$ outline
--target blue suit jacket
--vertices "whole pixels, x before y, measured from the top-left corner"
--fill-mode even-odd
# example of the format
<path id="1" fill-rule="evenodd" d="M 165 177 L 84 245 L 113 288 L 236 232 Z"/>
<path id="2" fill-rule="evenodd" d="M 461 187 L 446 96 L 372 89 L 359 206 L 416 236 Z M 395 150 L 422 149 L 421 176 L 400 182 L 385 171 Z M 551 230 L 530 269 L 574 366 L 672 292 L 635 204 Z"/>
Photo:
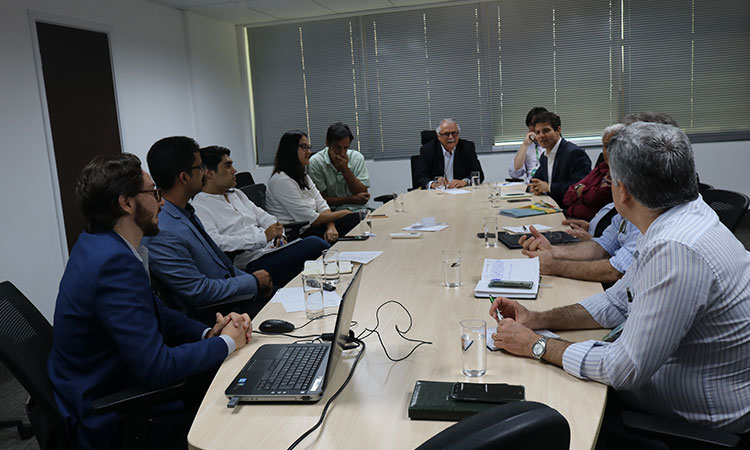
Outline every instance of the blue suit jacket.
<path id="1" fill-rule="evenodd" d="M 112 231 L 97 234 L 81 233 L 72 251 L 61 282 L 54 315 L 53 346 L 48 359 L 48 372 L 59 408 L 76 443 L 75 448 L 110 448 L 117 445 L 120 417 L 114 413 L 99 415 L 92 411 L 90 405 L 93 400 L 132 387 L 158 388 L 170 385 L 195 374 L 216 370 L 227 355 L 227 345 L 220 337 L 200 340 L 206 326 L 166 307 L 152 292 L 146 270 L 121 237 Z"/>
<path id="2" fill-rule="evenodd" d="M 241 295 L 255 295 L 257 291 L 257 281 L 255 277 L 239 269 L 234 269 L 235 276 L 231 276 L 232 262 L 222 252 L 219 256 L 192 223 L 177 206 L 166 200 L 159 214 L 159 225 L 160 231 L 156 236 L 146 237 L 143 241 L 149 250 L 149 268 L 168 288 L 176 301 L 186 307 L 210 304 L 231 297 Z"/>
<path id="3" fill-rule="evenodd" d="M 553 166 L 551 182 L 548 176 L 547 169 L 547 163 L 548 159 L 545 153 L 539 160 L 540 165 L 534 177 L 549 183 L 550 187 L 550 195 L 561 208 L 563 204 L 563 199 L 568 187 L 581 180 L 591 172 L 591 160 L 583 149 L 561 137 L 561 141 L 556 154 Z"/>

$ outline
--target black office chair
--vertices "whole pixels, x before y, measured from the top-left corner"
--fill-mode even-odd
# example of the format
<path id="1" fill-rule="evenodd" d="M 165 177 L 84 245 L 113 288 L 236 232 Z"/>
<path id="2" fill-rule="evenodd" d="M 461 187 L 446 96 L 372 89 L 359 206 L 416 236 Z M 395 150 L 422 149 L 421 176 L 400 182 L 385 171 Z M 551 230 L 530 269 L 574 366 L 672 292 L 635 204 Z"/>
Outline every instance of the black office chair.
<path id="1" fill-rule="evenodd" d="M 30 395 L 26 408 L 33 431 L 42 450 L 67 450 L 73 448 L 55 401 L 51 383 L 47 376 L 47 359 L 53 343 L 52 326 L 23 294 L 10 281 L 0 282 L 0 359 Z M 148 449 L 153 431 L 149 413 L 151 405 L 183 398 L 182 388 L 185 382 L 177 385 L 157 390 L 132 389 L 114 394 L 94 402 L 91 407 L 98 413 L 117 411 L 123 414 L 122 430 L 122 449 Z"/>
<path id="2" fill-rule="evenodd" d="M 701 183 L 699 182 L 698 184 L 699 188 L 699 192 L 701 195 L 705 194 L 706 191 L 710 189 L 714 189 L 714 186 L 710 185 L 711 184 Z"/>
<path id="3" fill-rule="evenodd" d="M 266 188 L 265 184 L 259 183 L 241 187 L 240 190 L 257 206 L 265 210 L 266 208 Z M 301 228 L 309 224 L 309 221 L 298 221 L 300 222 L 282 223 L 285 230 L 285 234 L 289 240 L 293 240 L 299 237 Z"/>
<path id="4" fill-rule="evenodd" d="M 236 187 L 241 188 L 245 186 L 255 184 L 253 176 L 250 172 L 238 172 L 235 174 L 236 180 Z"/>
<path id="5" fill-rule="evenodd" d="M 440 432 L 418 447 L 417 450 L 488 450 L 492 449 L 515 450 L 542 449 L 549 450 L 568 450 L 570 443 L 570 430 L 568 422 L 560 413 L 546 405 L 537 402 L 526 401 L 507 403 L 481 412 L 465 419 Z"/>
<path id="6" fill-rule="evenodd" d="M 410 164 L 412 184 L 412 188 L 408 190 L 415 190 L 420 188 L 421 186 L 418 185 L 417 176 L 417 167 L 420 155 L 412 155 L 410 158 Z"/>
<path id="7" fill-rule="evenodd" d="M 730 231 L 734 232 L 742 219 L 750 204 L 750 199 L 746 194 L 726 190 L 714 189 L 709 189 L 702 195 L 704 200 L 717 214 L 720 220 Z"/>
<path id="8" fill-rule="evenodd" d="M 625 428 L 631 433 L 653 439 L 668 446 L 669 449 L 692 450 L 730 450 L 748 449 L 750 444 L 737 435 L 725 431 L 708 429 L 681 420 L 659 417 L 644 413 L 626 410 L 621 412 L 620 417 Z"/>
<path id="9" fill-rule="evenodd" d="M 436 134 L 435 130 L 425 130 L 421 131 L 421 145 L 423 145 L 437 138 L 437 134 Z"/>

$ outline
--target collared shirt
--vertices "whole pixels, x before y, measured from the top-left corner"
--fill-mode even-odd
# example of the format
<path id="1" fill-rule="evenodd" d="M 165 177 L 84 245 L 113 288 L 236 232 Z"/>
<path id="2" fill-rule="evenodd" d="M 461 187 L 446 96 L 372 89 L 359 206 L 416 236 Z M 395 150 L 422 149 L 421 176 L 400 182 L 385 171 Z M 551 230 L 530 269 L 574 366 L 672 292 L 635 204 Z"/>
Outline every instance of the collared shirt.
<path id="1" fill-rule="evenodd" d="M 453 164 L 455 152 L 456 148 L 454 147 L 453 151 L 449 152 L 441 143 L 441 148 L 443 153 L 444 161 L 444 175 L 445 179 L 449 182 L 453 180 Z"/>
<path id="2" fill-rule="evenodd" d="M 336 168 L 331 161 L 328 146 L 322 150 L 314 154 L 310 159 L 308 167 L 308 174 L 313 181 L 320 192 L 326 192 L 327 196 L 336 197 L 347 197 L 353 195 L 344 177 Z M 366 167 L 364 156 L 358 151 L 350 149 L 347 152 L 348 161 L 347 165 L 357 179 L 364 185 L 369 188 L 370 184 L 369 174 Z M 343 204 L 332 209 L 346 209 L 354 211 L 361 211 L 367 209 L 367 204 Z"/>
<path id="3" fill-rule="evenodd" d="M 150 275 L 148 264 L 148 248 L 144 245 L 140 245 L 137 249 L 132 246 L 128 240 L 118 233 L 115 233 L 123 240 L 134 255 L 144 266 L 146 273 Z M 224 335 L 219 335 L 225 342 L 228 351 L 228 355 L 232 353 L 236 349 L 236 345 L 234 341 L 230 336 Z M 211 330 L 211 327 L 205 329 L 201 335 L 202 339 L 205 339 Z"/>
<path id="4" fill-rule="evenodd" d="M 546 153 L 547 159 L 547 181 L 551 189 L 552 182 L 552 178 L 554 163 L 556 157 L 556 153 L 563 138 L 558 139 L 558 140 L 550 151 Z"/>
<path id="5" fill-rule="evenodd" d="M 600 237 L 593 238 L 592 240 L 601 246 L 611 257 L 609 260 L 610 265 L 616 270 L 621 273 L 625 273 L 630 266 L 633 260 L 633 254 L 641 234 L 640 230 L 634 225 L 623 218 L 620 214 L 616 214 L 612 219 L 610 225 L 606 227 L 604 231 Z M 594 230 L 592 230 L 590 224 L 589 232 L 593 234 Z"/>
<path id="6" fill-rule="evenodd" d="M 312 224 L 323 211 L 330 209 L 309 176 L 305 176 L 310 189 L 302 189 L 293 179 L 283 172 L 278 172 L 271 176 L 268 183 L 266 205 L 268 212 L 278 218 L 279 222 L 286 223 L 300 221 L 306 221 Z M 302 228 L 303 232 L 309 225 Z"/>
<path id="7" fill-rule="evenodd" d="M 511 160 L 508 171 L 510 177 L 517 178 L 523 178 L 527 182 L 532 178 L 539 165 L 539 158 L 544 149 L 535 142 L 531 142 L 533 143 L 527 147 L 526 155 L 523 166 L 516 170 L 514 165 L 514 161 Z"/>
<path id="8" fill-rule="evenodd" d="M 223 252 L 229 252 L 245 250 L 234 258 L 234 265 L 243 269 L 252 261 L 262 256 L 264 250 L 273 244 L 266 239 L 265 229 L 277 222 L 276 218 L 258 207 L 239 190 L 231 190 L 223 194 L 210 194 L 203 192 L 198 193 L 191 202 L 206 231 Z"/>
<path id="9" fill-rule="evenodd" d="M 627 403 L 661 416 L 682 418 L 692 423 L 739 433 L 750 432 L 750 255 L 732 233 L 723 226 L 714 212 L 700 199 L 674 207 L 658 216 L 638 242 L 633 264 L 624 277 L 608 290 L 582 301 L 581 305 L 605 328 L 624 324 L 622 335 L 614 342 L 587 341 L 570 345 L 563 355 L 563 368 L 576 377 L 598 381 L 616 388 Z"/>

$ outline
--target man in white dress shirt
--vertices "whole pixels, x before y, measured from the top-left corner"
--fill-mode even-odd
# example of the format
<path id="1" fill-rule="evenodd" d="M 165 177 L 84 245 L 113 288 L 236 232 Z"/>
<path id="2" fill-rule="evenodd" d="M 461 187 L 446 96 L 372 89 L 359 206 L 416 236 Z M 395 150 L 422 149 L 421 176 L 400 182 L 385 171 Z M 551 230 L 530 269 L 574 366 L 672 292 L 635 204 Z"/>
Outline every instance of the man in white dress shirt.
<path id="1" fill-rule="evenodd" d="M 561 367 L 570 375 L 611 385 L 625 405 L 664 417 L 681 419 L 693 424 L 742 434 L 750 431 L 750 272 L 750 255 L 699 196 L 692 150 L 687 136 L 676 127 L 652 123 L 635 123 L 621 130 L 609 145 L 613 199 L 618 212 L 641 231 L 630 270 L 612 288 L 572 305 L 544 312 L 530 311 L 516 302 L 502 298 L 493 303 L 490 314 L 499 319 L 497 331 L 493 336 L 496 346 L 516 355 L 538 358 Z M 614 328 L 622 325 L 621 335 L 613 342 L 591 341 L 575 343 L 543 337 L 532 331 L 538 329 L 575 329 Z"/>
<path id="2" fill-rule="evenodd" d="M 268 271 L 276 286 L 282 287 L 303 270 L 305 260 L 316 260 L 323 250 L 331 246 L 319 237 L 313 236 L 287 243 L 283 234 L 283 227 L 276 218 L 254 204 L 242 191 L 234 189 L 236 185 L 236 172 L 230 154 L 230 150 L 219 146 L 211 146 L 200 149 L 202 160 L 206 167 L 204 190 L 197 194 L 191 202 L 206 231 L 222 251 L 232 254 L 234 265 L 250 273 L 263 269 Z"/>

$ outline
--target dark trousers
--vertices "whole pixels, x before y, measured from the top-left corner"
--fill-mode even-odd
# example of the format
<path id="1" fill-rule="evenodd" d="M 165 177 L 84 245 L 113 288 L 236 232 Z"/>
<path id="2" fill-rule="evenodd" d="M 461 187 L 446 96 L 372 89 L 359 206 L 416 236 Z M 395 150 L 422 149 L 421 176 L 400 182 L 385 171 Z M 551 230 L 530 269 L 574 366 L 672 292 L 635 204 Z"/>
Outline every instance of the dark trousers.
<path id="1" fill-rule="evenodd" d="M 321 255 L 322 251 L 330 247 L 328 243 L 319 237 L 313 236 L 304 238 L 300 241 L 287 247 L 265 255 L 249 263 L 245 270 L 249 273 L 263 269 L 268 271 L 272 279 L 274 287 L 279 288 L 283 287 L 303 270 L 305 260 L 315 260 Z"/>
<path id="2" fill-rule="evenodd" d="M 345 235 L 359 224 L 359 216 L 356 212 L 342 217 L 334 223 L 340 237 Z M 323 238 L 328 224 L 321 224 L 309 228 L 301 235 L 306 236 L 316 236 Z"/>

